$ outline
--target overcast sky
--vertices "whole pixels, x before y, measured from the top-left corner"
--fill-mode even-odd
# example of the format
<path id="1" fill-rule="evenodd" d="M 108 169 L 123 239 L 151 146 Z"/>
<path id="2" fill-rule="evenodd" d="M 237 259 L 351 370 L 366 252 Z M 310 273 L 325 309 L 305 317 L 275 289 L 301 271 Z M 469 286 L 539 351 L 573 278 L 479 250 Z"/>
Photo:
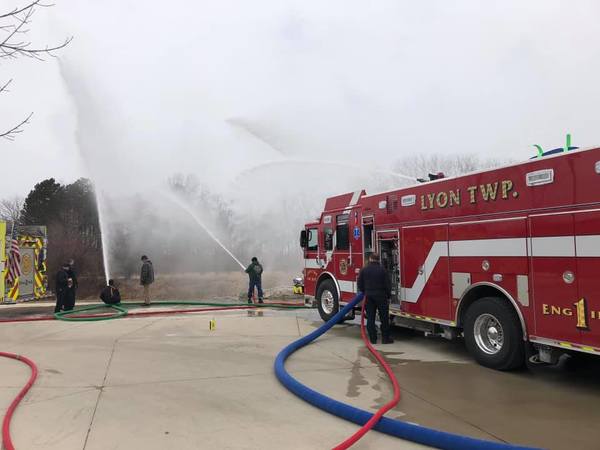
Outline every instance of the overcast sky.
<path id="1" fill-rule="evenodd" d="M 37 11 L 30 38 L 40 45 L 51 44 L 73 34 L 73 43 L 59 53 L 61 59 L 1 61 L 1 80 L 14 78 L 10 93 L 0 96 L 0 126 L 6 129 L 34 110 L 32 122 L 14 142 L 0 141 L 0 198 L 27 193 L 35 183 L 52 176 L 65 183 L 94 173 L 107 180 L 128 178 L 135 184 L 185 170 L 216 183 L 260 162 L 289 158 L 343 160 L 386 168 L 394 159 L 410 153 L 470 153 L 526 159 L 535 153 L 532 143 L 549 148 L 563 146 L 566 132 L 572 132 L 575 146 L 599 145 L 600 106 L 600 3 L 596 1 L 448 1 L 288 1 L 284 0 L 224 1 L 55 0 L 55 7 Z M 3 6 L 26 1 L 4 0 Z"/>

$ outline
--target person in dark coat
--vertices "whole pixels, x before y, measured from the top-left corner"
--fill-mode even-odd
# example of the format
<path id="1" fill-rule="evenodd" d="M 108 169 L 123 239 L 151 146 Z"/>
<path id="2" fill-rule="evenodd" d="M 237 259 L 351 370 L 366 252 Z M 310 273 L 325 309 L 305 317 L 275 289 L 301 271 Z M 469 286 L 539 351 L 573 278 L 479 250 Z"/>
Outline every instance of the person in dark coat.
<path id="1" fill-rule="evenodd" d="M 65 310 L 71 310 L 74 308 L 76 300 L 76 292 L 78 287 L 78 283 L 75 269 L 74 266 L 75 262 L 72 258 L 68 263 L 68 267 L 67 272 L 69 280 L 68 281 L 68 288 L 66 292 L 66 295 L 64 307 Z"/>
<path id="2" fill-rule="evenodd" d="M 374 345 L 377 341 L 377 332 L 375 320 L 378 311 L 381 324 L 382 344 L 392 344 L 393 340 L 390 336 L 389 309 L 389 302 L 391 298 L 391 283 L 390 278 L 387 272 L 381 265 L 379 261 L 379 256 L 375 253 L 371 253 L 369 257 L 369 264 L 360 271 L 357 283 L 358 292 L 364 292 L 366 299 L 365 307 L 367 318 L 367 329 L 370 341 Z"/>
<path id="3" fill-rule="evenodd" d="M 55 277 L 55 285 L 56 303 L 54 312 L 57 313 L 64 309 L 67 301 L 68 282 L 69 278 L 68 273 L 69 266 L 66 262 L 57 273 Z"/>
<path id="4" fill-rule="evenodd" d="M 150 306 L 150 286 L 154 281 L 154 275 L 153 264 L 146 255 L 141 256 L 142 264 L 140 278 L 140 283 L 143 287 L 144 291 L 144 306 Z"/>
<path id="5" fill-rule="evenodd" d="M 259 303 L 263 303 L 262 278 L 263 268 L 256 257 L 251 258 L 251 264 L 247 267 L 245 271 L 249 276 L 248 303 L 252 303 L 252 298 L 254 291 L 255 286 L 258 292 Z"/>
<path id="6" fill-rule="evenodd" d="M 120 293 L 113 279 L 110 279 L 107 286 L 103 289 L 100 295 L 100 299 L 107 305 L 118 304 L 121 302 L 121 298 Z"/>

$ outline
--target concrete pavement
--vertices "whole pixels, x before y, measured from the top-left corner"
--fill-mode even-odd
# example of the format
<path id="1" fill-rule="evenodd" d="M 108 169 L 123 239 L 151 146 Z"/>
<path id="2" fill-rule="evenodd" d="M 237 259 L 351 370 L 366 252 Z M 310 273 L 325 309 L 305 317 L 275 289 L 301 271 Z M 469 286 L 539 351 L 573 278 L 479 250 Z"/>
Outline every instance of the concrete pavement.
<path id="1" fill-rule="evenodd" d="M 330 448 L 352 434 L 357 427 L 306 404 L 283 388 L 273 375 L 273 358 L 283 346 L 321 324 L 316 311 L 235 311 L 78 323 L 52 321 L 43 322 L 0 324 L 0 350 L 26 355 L 38 364 L 41 375 L 15 416 L 11 430 L 17 449 L 195 449 L 199 448 L 248 449 L 295 449 Z M 593 378 L 595 366 L 574 374 L 563 368 L 506 374 L 485 369 L 473 363 L 460 342 L 452 343 L 397 331 L 397 343 L 380 347 L 398 375 L 402 391 L 402 402 L 387 416 L 477 437 L 554 448 L 598 448 L 600 383 Z M 339 325 L 314 344 L 296 353 L 286 365 L 294 376 L 311 387 L 337 399 L 374 411 L 391 398 L 391 388 L 383 373 L 363 347 L 356 324 Z M 0 415 L 27 379 L 28 367 L 16 361 L 0 359 Z M 418 448 L 422 447 L 371 431 L 353 449 Z M 576 380 L 587 380 L 584 388 L 570 383 L 572 375 Z M 217 330 L 209 331 L 209 319 L 216 318 Z"/>

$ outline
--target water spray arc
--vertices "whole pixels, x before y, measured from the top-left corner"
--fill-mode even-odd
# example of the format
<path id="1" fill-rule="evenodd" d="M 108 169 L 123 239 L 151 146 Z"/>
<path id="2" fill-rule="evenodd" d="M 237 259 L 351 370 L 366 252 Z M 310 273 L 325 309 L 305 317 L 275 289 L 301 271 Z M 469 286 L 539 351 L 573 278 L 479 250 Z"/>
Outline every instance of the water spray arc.
<path id="1" fill-rule="evenodd" d="M 364 165 L 342 161 L 319 160 L 308 159 L 293 157 L 266 161 L 241 171 L 237 176 L 236 179 L 247 173 L 257 169 L 274 165 L 291 163 L 331 165 L 340 167 L 344 167 L 375 174 L 383 174 L 416 183 L 415 177 L 387 170 L 370 167 L 365 167 Z M 230 118 L 225 121 L 233 127 L 240 129 L 246 132 L 249 137 L 259 142 L 279 155 L 287 155 L 282 149 L 272 143 L 271 140 L 261 134 L 259 130 L 249 121 L 243 118 Z"/>
<path id="2" fill-rule="evenodd" d="M 175 195 L 168 193 L 161 192 L 161 195 L 173 203 L 178 206 L 194 219 L 194 221 L 225 251 L 244 271 L 246 268 L 240 261 L 212 232 L 203 222 L 198 216 L 195 211 L 191 208 Z"/>
<path id="3" fill-rule="evenodd" d="M 399 179 L 409 181 L 416 183 L 416 178 L 396 172 L 362 165 L 349 162 L 312 159 L 290 158 L 286 158 L 286 159 L 266 161 L 243 170 L 238 174 L 236 178 L 239 178 L 252 171 L 266 167 L 288 164 L 313 164 L 351 168 L 358 171 L 375 174 L 382 174 Z"/>
<path id="4" fill-rule="evenodd" d="M 103 196 L 98 192 L 94 189 L 96 200 L 96 205 L 100 230 L 101 238 L 101 245 L 104 269 L 106 283 L 108 286 L 108 281 L 111 277 L 111 273 L 110 269 L 108 251 L 108 231 L 106 223 L 104 219 L 105 218 L 103 202 Z"/>
<path id="5" fill-rule="evenodd" d="M 72 101 L 76 116 L 75 139 L 81 160 L 94 186 L 94 193 L 101 237 L 101 246 L 104 269 L 104 273 L 107 285 L 111 275 L 108 251 L 109 234 L 107 225 L 105 219 L 106 217 L 104 208 L 105 204 L 103 196 L 99 193 L 98 174 L 93 169 L 96 165 L 94 160 L 90 159 L 91 153 L 89 142 L 85 139 L 88 122 L 82 112 L 86 110 L 84 106 L 89 100 L 89 93 L 82 82 L 80 77 L 76 76 L 71 66 L 63 60 L 58 59 L 58 63 L 59 71 L 68 95 Z M 93 126 L 97 125 L 96 121 L 93 121 Z"/>

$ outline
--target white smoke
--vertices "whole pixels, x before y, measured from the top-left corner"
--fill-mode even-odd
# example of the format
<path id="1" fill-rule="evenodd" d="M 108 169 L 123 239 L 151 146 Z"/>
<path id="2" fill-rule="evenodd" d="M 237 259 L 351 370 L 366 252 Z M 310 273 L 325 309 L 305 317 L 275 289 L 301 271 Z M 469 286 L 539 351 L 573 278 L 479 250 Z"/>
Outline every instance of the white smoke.
<path id="1" fill-rule="evenodd" d="M 302 224 L 318 214 L 327 196 L 360 189 L 383 190 L 405 183 L 390 171 L 396 160 L 413 153 L 472 153 L 526 160 L 533 152 L 531 143 L 550 148 L 562 145 L 566 131 L 572 132 L 576 146 L 592 145 L 596 139 L 595 109 L 600 99 L 600 87 L 595 78 L 600 33 L 594 21 L 599 7 L 595 2 L 564 3 L 559 1 L 497 2 L 483 8 L 475 1 L 446 2 L 273 1 L 120 1 L 62 0 L 49 10 L 52 18 L 51 36 L 75 35 L 75 40 L 59 57 L 62 84 L 54 91 L 71 99 L 71 129 L 61 121 L 60 138 L 35 141 L 38 133 L 26 132 L 22 145 L 34 148 L 76 145 L 92 178 L 106 197 L 107 221 L 127 226 L 139 238 L 131 252 L 140 251 L 152 240 L 170 240 L 175 222 L 198 247 L 211 249 L 199 266 L 208 268 L 215 260 L 214 248 L 195 231 L 190 221 L 156 199 L 173 174 L 191 174 L 226 206 L 230 228 L 225 228 L 205 201 L 187 198 L 223 243 L 234 248 L 242 259 L 264 251 L 266 259 L 286 256 L 290 265 L 299 257 L 296 236 Z M 51 175 L 64 167 L 47 165 Z M 135 213 L 141 204 L 153 213 Z"/>

